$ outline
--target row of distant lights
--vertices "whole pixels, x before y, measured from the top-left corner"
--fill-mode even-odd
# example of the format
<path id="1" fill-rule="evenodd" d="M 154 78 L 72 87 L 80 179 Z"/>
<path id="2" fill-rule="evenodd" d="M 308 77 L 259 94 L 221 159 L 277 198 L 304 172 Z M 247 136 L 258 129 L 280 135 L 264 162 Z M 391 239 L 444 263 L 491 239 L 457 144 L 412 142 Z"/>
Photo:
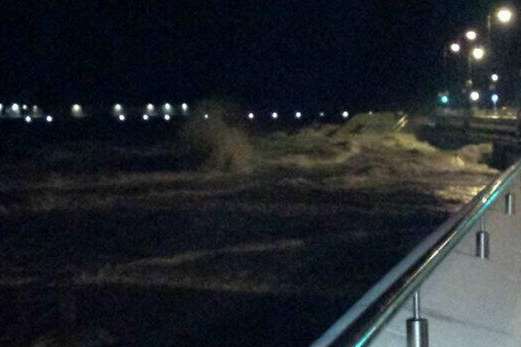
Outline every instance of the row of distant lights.
<path id="1" fill-rule="evenodd" d="M 125 121 L 126 117 L 123 111 L 123 106 L 120 104 L 116 104 L 114 107 L 114 111 L 118 116 L 119 121 Z M 151 113 L 155 111 L 155 106 L 150 103 L 146 105 L 147 112 Z M 163 105 L 163 110 L 167 112 L 171 112 L 172 108 L 171 104 L 167 103 Z M 187 112 L 189 108 L 188 104 L 184 103 L 180 106 L 183 112 Z M 342 118 L 348 118 L 351 114 L 347 111 L 342 111 Z M 301 119 L 303 116 L 302 112 L 295 112 L 295 119 Z M 81 106 L 77 105 L 73 105 L 73 111 L 81 112 Z M 271 119 L 278 119 L 279 115 L 276 111 L 271 114 Z M 143 120 L 147 121 L 150 119 L 150 115 L 146 112 L 142 117 Z M 171 114 L 167 113 L 162 117 L 168 122 L 171 118 Z M 255 114 L 251 112 L 246 117 L 251 120 L 255 119 Z M 320 112 L 319 114 L 320 118 L 325 116 L 325 112 Z M 210 118 L 209 114 L 204 114 L 203 118 L 208 119 Z"/>
<path id="2" fill-rule="evenodd" d="M 271 115 L 272 120 L 273 119 L 277 119 L 279 118 L 279 114 L 277 112 L 273 112 Z M 302 112 L 296 112 L 295 114 L 295 118 L 297 119 L 301 119 L 303 116 Z M 347 111 L 343 111 L 342 113 L 342 117 L 344 118 L 348 118 L 350 115 L 351 114 Z M 254 113 L 249 113 L 248 115 L 248 119 L 253 120 L 255 117 Z M 320 112 L 319 115 L 321 117 L 325 117 L 325 113 L 324 112 Z"/>
<path id="3" fill-rule="evenodd" d="M 21 110 L 27 111 L 29 108 L 26 104 L 20 105 L 16 103 L 13 103 L 10 107 L 12 111 L 17 113 Z M 53 122 L 54 118 L 50 115 L 46 115 L 45 119 L 48 123 Z M 25 122 L 30 123 L 32 122 L 32 117 L 28 116 L 27 116 L 25 117 L 24 118 Z M 33 112 L 38 112 L 39 109 L 37 105 L 32 106 Z M 0 103 L 0 111 L 1 113 L 4 109 L 4 105 Z"/>
<path id="4" fill-rule="evenodd" d="M 480 100 L 481 96 L 480 92 L 478 91 L 471 91 L 469 95 L 470 100 L 474 102 L 478 102 Z M 491 101 L 495 104 L 497 104 L 499 100 L 499 95 L 495 93 L 491 95 Z M 446 104 L 445 105 L 449 104 L 449 96 L 447 95 L 442 95 L 440 101 L 441 99 L 442 104 Z"/>
<path id="5" fill-rule="evenodd" d="M 114 112 L 117 116 L 118 120 L 123 122 L 126 121 L 126 115 L 123 113 L 124 109 L 121 104 L 115 104 L 113 108 Z M 167 103 L 162 106 L 165 113 L 162 118 L 166 121 L 171 121 L 172 104 Z M 155 106 L 149 102 L 146 107 L 147 113 L 142 115 L 142 120 L 148 121 L 151 117 L 149 113 L 153 113 L 155 110 Z M 11 110 L 18 113 L 21 109 L 25 111 L 29 108 L 25 104 L 21 106 L 17 103 L 11 104 Z M 83 111 L 81 105 L 75 103 L 71 108 L 72 113 L 79 116 Z M 189 109 L 188 103 L 184 103 L 180 105 L 182 110 L 185 114 Z M 300 120 L 303 116 L 303 113 L 298 110 L 295 114 L 295 118 Z M 343 111 L 341 115 L 345 119 L 349 118 L 350 114 L 348 111 Z M 54 118 L 48 114 L 45 118 L 48 123 L 53 122 Z M 271 114 L 271 119 L 278 119 L 279 115 L 276 111 Z M 255 119 L 255 113 L 248 113 L 247 118 L 251 120 Z M 27 123 L 32 123 L 32 117 L 28 116 L 24 118 Z M 202 118 L 207 119 L 210 118 L 209 114 L 204 114 Z M 36 105 L 32 107 L 34 112 L 38 111 L 38 107 Z M 321 117 L 325 117 L 325 113 L 320 111 L 319 116 Z M 0 112 L 3 110 L 4 106 L 0 103 Z"/>
<path id="6" fill-rule="evenodd" d="M 126 117 L 123 106 L 120 104 L 114 104 L 113 111 L 117 117 L 119 121 L 126 122 Z M 162 106 L 165 113 L 163 117 L 166 121 L 171 121 L 171 113 L 173 109 L 172 105 L 170 103 L 166 103 Z M 147 113 L 142 114 L 142 120 L 148 121 L 151 117 L 149 113 L 153 113 L 155 110 L 155 106 L 150 103 L 146 105 L 146 109 Z M 75 115 L 81 115 L 83 111 L 81 105 L 78 104 L 74 104 L 71 109 L 72 113 Z M 181 106 L 182 111 L 185 113 L 189 110 L 188 104 L 184 103 Z"/>
<path id="7" fill-rule="evenodd" d="M 279 114 L 277 112 L 273 112 L 271 115 L 272 120 L 273 119 L 277 119 L 279 118 Z M 295 113 L 295 118 L 297 119 L 301 119 L 303 115 L 300 111 Z M 126 119 L 125 115 L 123 114 L 119 114 L 118 119 L 121 121 L 125 121 Z M 344 111 L 342 114 L 343 119 L 344 118 L 348 118 L 350 115 L 348 111 Z M 255 119 L 255 114 L 253 113 L 249 113 L 247 117 L 247 118 L 251 120 Z M 142 117 L 143 120 L 147 121 L 151 118 L 148 114 L 144 114 Z M 163 118 L 167 121 L 168 121 L 172 118 L 169 114 L 165 114 Z M 210 118 L 209 114 L 204 114 L 203 118 L 205 119 L 209 119 Z M 320 117 L 324 117 L 325 113 L 322 112 L 318 114 Z"/>

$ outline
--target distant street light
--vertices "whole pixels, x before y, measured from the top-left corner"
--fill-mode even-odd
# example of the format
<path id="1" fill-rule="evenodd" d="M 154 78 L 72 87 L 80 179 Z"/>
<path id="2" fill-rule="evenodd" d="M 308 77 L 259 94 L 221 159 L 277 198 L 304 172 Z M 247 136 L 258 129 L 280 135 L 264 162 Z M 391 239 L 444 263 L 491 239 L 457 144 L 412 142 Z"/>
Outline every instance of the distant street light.
<path id="1" fill-rule="evenodd" d="M 325 112 L 320 112 L 319 115 L 320 117 L 324 117 L 325 116 Z"/>
<path id="2" fill-rule="evenodd" d="M 189 107 L 188 108 L 188 104 L 186 103 L 184 103 L 181 105 L 182 109 L 183 112 L 187 112 Z"/>
<path id="3" fill-rule="evenodd" d="M 153 104 L 149 103 L 150 104 L 147 104 L 146 108 L 148 112 L 153 112 L 155 108 Z"/>
<path id="4" fill-rule="evenodd" d="M 119 121 L 124 122 L 126 119 L 125 115 L 121 114 L 118 116 Z"/>
<path id="5" fill-rule="evenodd" d="M 491 102 L 492 100 L 493 106 L 494 114 L 497 114 L 497 104 L 499 100 L 499 96 L 497 94 L 493 94 L 491 97 Z"/>
<path id="6" fill-rule="evenodd" d="M 278 119 L 278 113 L 277 112 L 273 112 L 271 116 L 273 120 L 274 119 Z"/>
<path id="7" fill-rule="evenodd" d="M 204 119 L 208 120 L 209 118 L 209 114 L 205 114 L 204 117 Z"/>
<path id="8" fill-rule="evenodd" d="M 474 47 L 472 51 L 472 57 L 477 61 L 479 61 L 483 59 L 485 55 L 485 49 L 482 47 Z"/>
<path id="9" fill-rule="evenodd" d="M 495 73 L 491 75 L 490 78 L 493 82 L 497 82 L 499 79 L 499 75 Z"/>
<path id="10" fill-rule="evenodd" d="M 165 103 L 163 107 L 166 112 L 170 112 L 172 108 L 171 104 L 169 103 Z"/>
<path id="11" fill-rule="evenodd" d="M 476 102 L 480 99 L 480 93 L 477 91 L 473 91 L 470 93 L 470 97 L 471 101 Z"/>
<path id="12" fill-rule="evenodd" d="M 51 115 L 47 115 L 46 117 L 46 121 L 49 123 L 53 122 L 53 117 Z"/>
<path id="13" fill-rule="evenodd" d="M 32 118 L 30 116 L 26 116 L 25 118 L 25 122 L 27 123 L 31 123 L 32 122 Z"/>
<path id="14" fill-rule="evenodd" d="M 302 117 L 302 113 L 300 112 L 296 112 L 295 116 L 298 120 L 299 119 Z"/>
<path id="15" fill-rule="evenodd" d="M 447 105 L 449 102 L 449 97 L 446 95 L 441 96 L 441 100 L 440 98 L 442 104 Z"/>
<path id="16" fill-rule="evenodd" d="M 170 121 L 171 117 L 169 114 L 165 114 L 164 116 L 164 120 L 166 121 Z"/>
<path id="17" fill-rule="evenodd" d="M 144 114 L 142 117 L 142 118 L 144 121 L 148 121 L 149 119 L 149 115 L 148 114 Z"/>
<path id="18" fill-rule="evenodd" d="M 83 114 L 81 105 L 77 104 L 74 104 L 71 108 L 71 112 L 73 117 L 78 118 L 80 118 L 84 116 Z"/>
<path id="19" fill-rule="evenodd" d="M 120 113 L 123 109 L 122 105 L 121 104 L 118 104 L 114 105 L 114 110 L 116 113 Z"/>
<path id="20" fill-rule="evenodd" d="M 28 111 L 28 106 L 25 104 L 23 104 L 22 107 L 22 109 L 26 111 L 27 109 Z"/>
<path id="21" fill-rule="evenodd" d="M 349 116 L 349 112 L 348 111 L 344 111 L 342 114 L 343 119 L 344 118 L 348 118 Z"/>
<path id="22" fill-rule="evenodd" d="M 513 17 L 513 11 L 510 9 L 506 7 L 502 7 L 504 8 L 500 8 L 496 13 L 496 17 L 500 23 L 505 24 L 507 24 L 511 22 Z"/>
<path id="23" fill-rule="evenodd" d="M 466 39 L 470 41 L 474 41 L 476 40 L 478 36 L 477 32 L 473 30 L 470 30 L 465 33 L 465 35 Z"/>
<path id="24" fill-rule="evenodd" d="M 461 51 L 461 47 L 460 44 L 456 43 L 452 43 L 450 46 L 450 50 L 454 53 L 459 53 Z"/>
<path id="25" fill-rule="evenodd" d="M 20 111 L 20 107 L 17 103 L 13 103 L 11 106 L 11 110 L 16 113 L 18 113 Z"/>
<path id="26" fill-rule="evenodd" d="M 248 119 L 253 120 L 255 117 L 253 113 L 249 113 L 248 115 Z"/>

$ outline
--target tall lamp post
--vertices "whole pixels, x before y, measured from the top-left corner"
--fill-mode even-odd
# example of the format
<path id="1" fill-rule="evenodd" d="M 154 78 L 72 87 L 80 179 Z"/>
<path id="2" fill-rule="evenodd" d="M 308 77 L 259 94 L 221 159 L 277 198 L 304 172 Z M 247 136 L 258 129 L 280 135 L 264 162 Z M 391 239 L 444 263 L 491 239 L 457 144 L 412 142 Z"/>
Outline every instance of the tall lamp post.
<path id="1" fill-rule="evenodd" d="M 511 8 L 507 7 L 502 7 L 488 14 L 487 19 L 487 45 L 492 52 L 494 52 L 493 41 L 493 28 L 495 23 L 505 26 L 509 25 L 513 21 L 514 17 L 514 12 Z"/>
<path id="2" fill-rule="evenodd" d="M 448 95 L 450 87 L 448 69 L 448 59 L 450 54 L 454 55 L 458 55 L 462 50 L 462 46 L 457 42 L 451 42 L 448 46 L 444 46 L 443 51 L 443 68 L 445 72 L 444 74 L 444 83 L 447 90 L 439 95 L 443 95 L 445 98 L 441 100 L 443 105 L 448 105 Z"/>
<path id="3" fill-rule="evenodd" d="M 473 78 L 472 74 L 473 70 L 473 60 L 472 60 L 474 52 L 473 53 L 474 49 L 472 50 L 471 50 L 467 57 L 467 78 L 465 84 L 468 88 L 471 88 L 473 84 Z M 473 30 L 469 30 L 465 32 L 465 39 L 470 43 L 468 44 L 472 44 L 478 39 L 478 35 L 477 31 Z M 483 57 L 479 57 L 478 53 L 478 58 L 474 58 L 477 60 L 481 60 Z"/>

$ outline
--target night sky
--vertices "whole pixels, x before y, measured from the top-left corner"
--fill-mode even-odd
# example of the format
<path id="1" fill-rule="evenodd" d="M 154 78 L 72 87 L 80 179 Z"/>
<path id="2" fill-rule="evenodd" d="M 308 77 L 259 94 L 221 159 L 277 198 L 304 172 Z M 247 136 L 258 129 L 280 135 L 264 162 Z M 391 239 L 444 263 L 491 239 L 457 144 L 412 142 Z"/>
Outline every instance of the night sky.
<path id="1" fill-rule="evenodd" d="M 347 106 L 354 109 L 418 104 L 433 97 L 442 83 L 442 45 L 472 23 L 483 22 L 492 2 L 463 0 L 409 1 L 392 0 L 258 1 L 234 1 L 15 1 L 2 3 L 0 33 L 1 98 L 6 102 L 20 100 L 47 105 L 57 105 L 74 102 L 90 103 L 187 101 L 213 96 L 228 96 L 253 107 L 300 107 Z"/>

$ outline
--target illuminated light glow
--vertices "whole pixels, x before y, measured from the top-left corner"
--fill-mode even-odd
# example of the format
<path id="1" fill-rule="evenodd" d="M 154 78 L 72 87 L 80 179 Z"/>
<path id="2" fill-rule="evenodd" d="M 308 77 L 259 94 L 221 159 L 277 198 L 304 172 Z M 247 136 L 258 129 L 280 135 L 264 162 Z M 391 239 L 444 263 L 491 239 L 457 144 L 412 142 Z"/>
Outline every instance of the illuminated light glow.
<path id="1" fill-rule="evenodd" d="M 118 116 L 119 121 L 123 121 L 122 122 L 126 120 L 126 119 L 125 115 L 121 114 Z"/>
<path id="2" fill-rule="evenodd" d="M 152 112 L 154 111 L 154 105 L 150 103 L 146 106 L 147 111 Z"/>
<path id="3" fill-rule="evenodd" d="M 13 103 L 11 107 L 11 110 L 14 112 L 18 112 L 20 111 L 20 107 L 17 103 Z"/>
<path id="4" fill-rule="evenodd" d="M 449 102 L 449 97 L 447 95 L 443 95 L 441 98 L 441 102 L 444 104 L 448 104 Z"/>
<path id="5" fill-rule="evenodd" d="M 207 114 L 206 113 L 203 117 L 205 118 L 203 119 L 209 119 L 209 115 Z"/>
<path id="6" fill-rule="evenodd" d="M 493 82 L 497 82 L 499 79 L 499 75 L 494 73 L 495 74 L 490 75 L 492 76 L 490 77 Z"/>
<path id="7" fill-rule="evenodd" d="M 172 107 L 170 103 L 165 103 L 164 105 L 164 109 L 167 111 L 171 111 Z"/>
<path id="8" fill-rule="evenodd" d="M 349 112 L 348 111 L 344 111 L 342 114 L 343 119 L 344 118 L 348 118 L 349 116 Z"/>
<path id="9" fill-rule="evenodd" d="M 452 43 L 450 46 L 450 50 L 454 53 L 459 53 L 461 51 L 461 47 L 460 44 L 456 43 Z"/>
<path id="10" fill-rule="evenodd" d="M 51 122 L 53 122 L 53 117 L 51 115 L 47 115 L 46 117 L 46 121 L 50 123 Z"/>
<path id="11" fill-rule="evenodd" d="M 3 104 L 0 103 L 0 111 L 4 110 L 3 109 Z"/>
<path id="12" fill-rule="evenodd" d="M 299 119 L 302 117 L 302 113 L 300 112 L 296 112 L 295 115 L 296 118 Z"/>
<path id="13" fill-rule="evenodd" d="M 79 104 L 75 104 L 72 106 L 72 110 L 74 113 L 78 113 L 81 112 L 81 108 L 82 109 L 80 105 Z"/>
<path id="14" fill-rule="evenodd" d="M 188 104 L 186 103 L 182 103 L 181 107 L 183 112 L 187 112 L 189 107 L 188 108 Z"/>
<path id="15" fill-rule="evenodd" d="M 253 120 L 255 117 L 256 116 L 252 113 L 249 113 L 248 115 L 248 119 Z"/>
<path id="16" fill-rule="evenodd" d="M 491 97 L 491 101 L 495 104 L 497 104 L 497 103 L 499 100 L 499 96 L 497 94 L 493 94 Z"/>
<path id="17" fill-rule="evenodd" d="M 510 9 L 505 7 L 500 9 L 499 9 L 496 14 L 496 17 L 501 23 L 506 24 L 510 23 L 513 17 L 513 11 Z"/>
<path id="18" fill-rule="evenodd" d="M 169 116 L 171 115 L 165 114 L 163 118 L 164 118 L 165 121 L 170 121 L 171 117 Z"/>
<path id="19" fill-rule="evenodd" d="M 32 109 L 33 109 L 33 112 L 37 112 L 38 110 L 38 106 L 36 105 L 34 105 Z"/>
<path id="20" fill-rule="evenodd" d="M 277 112 L 273 112 L 271 116 L 273 120 L 274 119 L 278 119 L 278 113 Z"/>
<path id="21" fill-rule="evenodd" d="M 472 91 L 470 94 L 470 99 L 475 102 L 479 100 L 480 98 L 480 93 L 477 91 Z"/>
<path id="22" fill-rule="evenodd" d="M 28 106 L 25 104 L 23 104 L 22 107 L 23 110 L 28 110 Z"/>
<path id="23" fill-rule="evenodd" d="M 123 108 L 121 104 L 118 104 L 114 105 L 114 111 L 116 112 L 120 112 L 124 109 Z"/>
<path id="24" fill-rule="evenodd" d="M 320 112 L 319 115 L 320 117 L 324 117 L 325 115 L 325 113 L 324 112 Z"/>
<path id="25" fill-rule="evenodd" d="M 25 122 L 27 123 L 31 123 L 32 122 L 32 118 L 30 116 L 26 116 L 25 118 Z"/>
<path id="26" fill-rule="evenodd" d="M 474 59 L 478 61 L 483 59 L 485 55 L 485 49 L 482 47 L 477 47 L 472 50 L 472 55 Z"/>
<path id="27" fill-rule="evenodd" d="M 148 121 L 149 119 L 149 115 L 148 114 L 144 114 L 142 117 L 143 120 Z"/>
<path id="28" fill-rule="evenodd" d="M 369 115 L 373 115 L 374 114 L 373 111 L 369 111 L 368 113 Z"/>
<path id="29" fill-rule="evenodd" d="M 470 41 L 474 41 L 476 40 L 478 36 L 477 32 L 473 30 L 470 30 L 465 33 L 465 35 L 466 39 Z"/>

